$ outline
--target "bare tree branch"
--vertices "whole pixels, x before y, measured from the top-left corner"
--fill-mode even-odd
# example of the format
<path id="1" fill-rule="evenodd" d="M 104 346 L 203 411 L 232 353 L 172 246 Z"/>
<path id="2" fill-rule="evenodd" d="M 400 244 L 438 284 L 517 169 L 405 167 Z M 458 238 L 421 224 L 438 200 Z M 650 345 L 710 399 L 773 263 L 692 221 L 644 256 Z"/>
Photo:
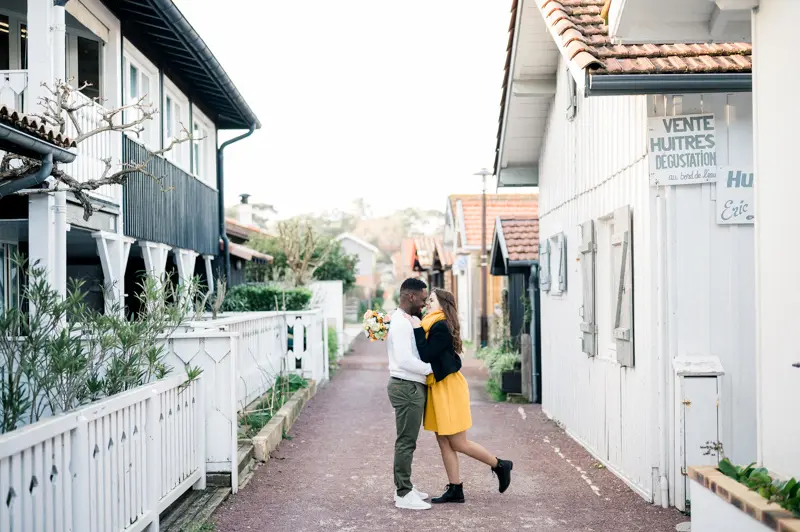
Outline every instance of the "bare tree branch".
<path id="1" fill-rule="evenodd" d="M 144 96 L 129 104 L 114 108 L 105 108 L 99 98 L 89 98 L 81 92 L 92 85 L 86 82 L 77 88 L 70 86 L 70 81 L 56 80 L 53 85 L 42 84 L 48 94 L 40 98 L 41 113 L 32 115 L 54 129 L 63 136 L 67 136 L 69 123 L 76 134 L 72 140 L 78 145 L 97 135 L 108 132 L 140 134 L 145 130 L 145 125 L 157 115 L 158 110 L 150 104 Z M 154 173 L 150 163 L 156 158 L 164 155 L 180 144 L 196 140 L 188 129 L 181 124 L 182 130 L 179 136 L 170 140 L 163 148 L 148 152 L 148 156 L 142 161 L 132 161 L 115 164 L 111 157 L 100 158 L 104 165 L 102 174 L 94 178 L 80 181 L 69 174 L 55 163 L 50 175 L 52 182 L 40 189 L 21 191 L 17 194 L 28 195 L 51 192 L 56 190 L 72 192 L 83 207 L 86 221 L 94 212 L 95 208 L 88 193 L 107 185 L 122 185 L 131 175 L 139 174 L 149 177 L 161 185 L 165 177 Z M 0 181 L 17 179 L 37 171 L 41 166 L 41 161 L 14 154 L 6 154 L 0 162 Z M 96 127 L 83 132 L 82 124 L 86 123 L 85 118 L 81 121 L 81 115 L 92 111 L 96 112 Z M 162 191 L 170 190 L 161 186 Z"/>

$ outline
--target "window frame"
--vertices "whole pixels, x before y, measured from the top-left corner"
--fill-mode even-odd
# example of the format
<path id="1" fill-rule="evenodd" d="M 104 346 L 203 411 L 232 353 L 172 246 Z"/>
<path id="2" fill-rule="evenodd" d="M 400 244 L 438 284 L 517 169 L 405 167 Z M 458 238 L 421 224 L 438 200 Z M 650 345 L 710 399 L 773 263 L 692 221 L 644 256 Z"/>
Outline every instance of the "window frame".
<path id="1" fill-rule="evenodd" d="M 595 296 L 597 336 L 597 358 L 616 361 L 617 346 L 614 336 L 614 319 L 616 307 L 616 292 L 615 271 L 616 273 L 614 248 L 612 242 L 615 229 L 615 221 L 613 212 L 596 219 L 595 228 L 597 246 L 595 259 L 596 263 L 595 278 Z"/>
<path id="2" fill-rule="evenodd" d="M 560 232 L 551 236 L 547 240 L 549 243 L 549 252 L 547 255 L 548 264 L 549 286 L 548 290 L 551 296 L 556 297 L 560 297 L 566 294 L 567 290 L 567 284 L 566 280 L 567 274 L 567 261 L 566 238 L 564 232 Z M 560 276 L 563 270 L 564 280 L 563 285 L 560 280 Z"/>
<path id="3" fill-rule="evenodd" d="M 193 140 L 191 144 L 192 175 L 205 184 L 210 187 L 216 189 L 216 128 L 213 122 L 192 103 L 192 132 L 194 136 L 195 125 L 200 125 L 201 134 L 205 137 L 201 140 Z M 201 166 L 198 170 L 195 164 L 195 151 L 199 145 L 201 152 L 199 161 Z"/>
<path id="4" fill-rule="evenodd" d="M 104 99 L 106 91 L 104 86 L 106 53 L 105 43 L 103 39 L 92 33 L 73 28 L 67 28 L 65 49 L 66 57 L 66 66 L 67 78 L 74 80 L 70 83 L 76 88 L 80 86 L 79 71 L 79 55 L 78 40 L 83 39 L 96 42 L 99 46 L 98 63 L 99 70 L 98 74 L 99 76 L 97 88 L 98 92 L 98 97 L 100 100 Z"/>
<path id="5" fill-rule="evenodd" d="M 167 76 L 163 76 L 163 91 L 161 109 L 165 109 L 162 115 L 161 125 L 163 133 L 163 143 L 162 148 L 168 146 L 172 138 L 180 137 L 180 127 L 189 125 L 190 109 L 190 101 Z M 175 145 L 172 149 L 164 154 L 165 158 L 186 172 L 190 174 L 191 164 L 191 150 L 190 143 L 187 142 Z M 174 130 L 171 138 L 167 133 L 167 114 L 166 110 L 168 97 L 171 101 L 173 108 L 177 106 L 179 110 L 178 114 L 171 112 Z"/>
<path id="6" fill-rule="evenodd" d="M 123 97 L 123 105 L 130 105 L 135 98 L 141 98 L 145 93 L 149 103 L 156 108 L 160 107 L 161 99 L 161 93 L 159 80 L 160 74 L 159 69 L 131 44 L 126 39 L 123 45 L 122 89 Z M 144 124 L 145 130 L 144 134 L 138 134 L 131 132 L 125 132 L 129 137 L 152 151 L 160 150 L 162 120 L 155 117 Z M 130 74 L 132 66 L 137 69 L 137 96 L 131 96 L 131 82 Z M 144 73 L 149 79 L 149 89 L 146 93 L 142 92 L 142 77 Z M 135 120 L 130 111 L 126 111 L 124 120 L 127 122 Z"/>
<path id="7" fill-rule="evenodd" d="M 18 266 L 13 266 L 13 254 L 19 252 L 19 243 L 16 242 L 0 240 L 0 315 L 3 315 L 10 308 L 19 308 L 21 293 L 21 273 Z M 12 286 L 12 271 L 16 272 L 14 280 L 14 286 Z M 14 248 L 13 252 L 10 248 Z"/>

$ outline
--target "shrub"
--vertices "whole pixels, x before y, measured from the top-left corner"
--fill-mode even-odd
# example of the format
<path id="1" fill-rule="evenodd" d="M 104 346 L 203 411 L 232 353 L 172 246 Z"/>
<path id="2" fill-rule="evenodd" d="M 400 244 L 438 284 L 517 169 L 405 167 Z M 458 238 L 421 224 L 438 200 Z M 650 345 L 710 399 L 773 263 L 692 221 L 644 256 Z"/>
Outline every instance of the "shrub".
<path id="1" fill-rule="evenodd" d="M 333 361 L 337 360 L 339 349 L 339 343 L 338 334 L 336 328 L 331 326 L 329 327 L 327 332 L 328 336 L 328 348 L 329 358 Z"/>
<path id="2" fill-rule="evenodd" d="M 312 292 L 305 288 L 284 289 L 278 286 L 262 284 L 245 284 L 236 286 L 229 290 L 224 303 L 224 310 L 240 312 L 251 311 L 300 311 L 308 308 L 312 298 Z"/>

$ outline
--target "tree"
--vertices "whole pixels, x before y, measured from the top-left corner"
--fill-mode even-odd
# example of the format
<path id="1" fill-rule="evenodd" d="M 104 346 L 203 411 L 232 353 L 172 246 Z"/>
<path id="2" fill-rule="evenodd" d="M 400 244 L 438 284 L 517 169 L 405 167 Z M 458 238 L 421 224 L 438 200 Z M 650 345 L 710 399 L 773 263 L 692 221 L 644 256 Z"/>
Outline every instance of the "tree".
<path id="1" fill-rule="evenodd" d="M 43 84 L 49 94 L 40 99 L 41 113 L 33 115 L 62 135 L 67 137 L 67 123 L 72 124 L 77 135 L 72 140 L 78 145 L 101 133 L 115 132 L 140 134 L 144 129 L 144 124 L 155 117 L 158 111 L 143 97 L 128 105 L 109 109 L 97 104 L 102 103 L 99 98 L 81 97 L 82 91 L 91 85 L 87 83 L 77 89 L 58 79 L 53 86 Z M 178 144 L 194 140 L 185 126 L 177 138 L 170 139 L 165 147 L 151 152 L 143 161 L 137 162 L 124 161 L 117 164 L 109 157 L 103 158 L 105 169 L 101 175 L 81 182 L 69 175 L 55 162 L 50 174 L 51 181 L 46 187 L 23 193 L 34 194 L 61 191 L 71 192 L 84 208 L 84 219 L 88 220 L 95 210 L 87 193 L 106 185 L 123 184 L 128 177 L 139 172 L 160 183 L 164 177 L 154 175 L 149 169 L 149 163 L 157 157 L 165 154 Z M 21 178 L 38 171 L 42 164 L 40 160 L 7 152 L 0 163 L 0 181 Z M 90 106 L 96 109 L 101 125 L 89 131 L 83 131 L 77 114 L 80 110 Z"/>
<path id="2" fill-rule="evenodd" d="M 298 252 L 296 247 L 288 246 L 286 241 L 295 230 L 282 232 L 284 236 L 273 237 L 257 236 L 248 241 L 249 246 L 273 257 L 273 263 L 266 265 L 248 264 L 246 273 L 249 281 L 254 282 L 284 281 L 295 286 L 304 286 L 296 284 L 297 279 L 303 278 L 306 284 L 312 280 L 340 280 L 344 282 L 344 289 L 347 290 L 355 284 L 355 269 L 358 257 L 346 254 L 340 243 L 323 234 L 318 233 L 307 221 L 294 220 L 279 224 L 279 236 L 281 233 L 280 226 L 286 224 L 304 228 L 306 233 L 311 232 L 314 236 L 309 239 L 315 243 L 313 249 L 308 243 Z M 303 273 L 298 273 L 302 268 L 303 261 L 297 260 L 301 255 L 303 259 L 308 259 L 308 264 Z M 294 261 L 290 259 L 290 253 L 294 253 L 295 257 Z M 292 267 L 293 262 L 301 267 Z"/>

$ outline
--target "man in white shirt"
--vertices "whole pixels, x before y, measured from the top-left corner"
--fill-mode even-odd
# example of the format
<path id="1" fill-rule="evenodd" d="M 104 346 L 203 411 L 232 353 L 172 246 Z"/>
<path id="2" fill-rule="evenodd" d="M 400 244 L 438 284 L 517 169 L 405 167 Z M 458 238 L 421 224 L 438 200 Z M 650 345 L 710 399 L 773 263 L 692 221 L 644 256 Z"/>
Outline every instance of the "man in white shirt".
<path id="1" fill-rule="evenodd" d="M 429 496 L 415 489 L 411 481 L 411 467 L 418 437 L 424 414 L 427 393 L 426 378 L 432 371 L 430 365 L 420 360 L 412 325 L 404 314 L 419 316 L 427 298 L 427 285 L 419 279 L 410 278 L 403 282 L 400 289 L 399 308 L 391 315 L 387 344 L 390 378 L 388 386 L 388 392 L 391 403 L 395 411 L 397 436 L 395 444 L 394 464 L 395 498 L 396 507 L 404 509 L 421 510 L 430 509 L 431 505 L 424 500 Z"/>

